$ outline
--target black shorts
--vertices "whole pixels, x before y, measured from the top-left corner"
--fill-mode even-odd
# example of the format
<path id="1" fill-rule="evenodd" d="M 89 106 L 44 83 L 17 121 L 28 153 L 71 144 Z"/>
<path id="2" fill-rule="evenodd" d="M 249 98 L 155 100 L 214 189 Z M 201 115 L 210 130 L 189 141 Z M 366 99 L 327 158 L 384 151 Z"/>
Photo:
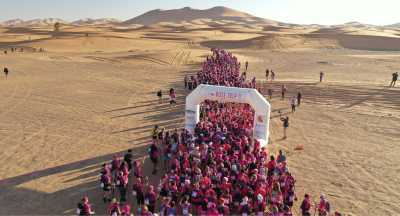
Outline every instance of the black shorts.
<path id="1" fill-rule="evenodd" d="M 289 206 L 289 207 L 293 206 L 293 202 L 285 202 L 285 205 Z"/>
<path id="2" fill-rule="evenodd" d="M 202 202 L 198 202 L 192 201 L 192 204 L 197 206 L 201 206 L 202 204 Z"/>
<path id="3" fill-rule="evenodd" d="M 137 203 L 138 205 L 142 204 L 143 206 L 144 202 L 144 196 L 140 196 L 139 198 L 137 195 Z"/>
<path id="4" fill-rule="evenodd" d="M 103 191 L 111 191 L 111 187 L 110 189 L 106 188 L 103 188 Z"/>
<path id="5" fill-rule="evenodd" d="M 160 195 L 166 197 L 168 193 L 166 189 L 164 188 L 162 188 L 160 192 Z"/>
<path id="6" fill-rule="evenodd" d="M 157 138 L 157 136 L 152 136 L 153 140 L 156 140 Z"/>
<path id="7" fill-rule="evenodd" d="M 153 161 L 151 162 L 155 164 L 159 162 L 158 161 L 157 159 L 153 159 L 152 157 L 151 161 Z"/>
<path id="8" fill-rule="evenodd" d="M 154 210 L 155 206 L 148 206 L 148 211 L 154 214 L 155 213 Z"/>
<path id="9" fill-rule="evenodd" d="M 170 104 L 175 103 L 177 102 L 174 100 L 170 100 Z"/>

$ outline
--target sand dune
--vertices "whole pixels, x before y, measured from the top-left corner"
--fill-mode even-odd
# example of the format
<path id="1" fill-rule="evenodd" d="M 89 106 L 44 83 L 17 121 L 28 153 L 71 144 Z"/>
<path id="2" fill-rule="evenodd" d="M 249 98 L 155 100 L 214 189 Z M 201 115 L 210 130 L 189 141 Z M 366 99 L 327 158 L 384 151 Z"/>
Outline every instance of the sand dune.
<path id="1" fill-rule="evenodd" d="M 32 25 L 44 25 L 53 24 L 57 22 L 59 22 L 63 24 L 69 24 L 70 22 L 61 19 L 55 18 L 47 18 L 45 19 L 39 19 L 29 20 L 19 19 L 11 20 L 3 22 L 3 25 L 7 26 L 11 26 Z"/>

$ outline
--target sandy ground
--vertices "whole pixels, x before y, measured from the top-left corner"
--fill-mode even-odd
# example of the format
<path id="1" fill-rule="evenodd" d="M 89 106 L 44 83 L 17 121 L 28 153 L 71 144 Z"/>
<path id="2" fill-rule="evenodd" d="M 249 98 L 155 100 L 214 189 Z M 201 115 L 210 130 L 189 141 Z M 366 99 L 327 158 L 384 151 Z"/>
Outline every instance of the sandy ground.
<path id="1" fill-rule="evenodd" d="M 351 215 L 399 215 L 400 168 L 398 163 L 400 134 L 399 130 L 400 86 L 388 88 L 393 71 L 399 70 L 400 51 L 373 51 L 377 49 L 396 50 L 399 43 L 388 45 L 387 38 L 378 36 L 336 35 L 313 35 L 283 34 L 278 30 L 272 35 L 252 29 L 209 27 L 204 30 L 185 27 L 141 27 L 132 29 L 128 27 L 100 28 L 65 26 L 60 33 L 53 33 L 49 27 L 9 27 L 0 29 L 0 50 L 8 49 L 9 55 L 0 54 L 0 67 L 8 67 L 10 71 L 8 78 L 0 74 L 0 162 L 3 165 L 0 181 L 14 180 L 0 185 L 0 214 L 44 215 L 73 214 L 81 197 L 87 196 L 95 214 L 106 214 L 108 206 L 101 201 L 103 193 L 99 187 L 99 169 L 102 163 L 109 163 L 115 153 L 122 157 L 129 148 L 134 149 L 134 158 L 138 159 L 146 154 L 150 141 L 150 128 L 157 123 L 169 130 L 182 126 L 185 97 L 187 93 L 183 84 L 183 76 L 195 74 L 208 54 L 210 45 L 215 45 L 234 53 L 241 62 L 250 61 L 248 77 L 256 77 L 265 94 L 268 88 L 274 88 L 275 92 L 271 100 L 272 112 L 277 117 L 279 111 L 292 119 L 287 139 L 282 141 L 282 123 L 277 119 L 270 126 L 272 143 L 267 148 L 273 155 L 280 149 L 284 149 L 289 157 L 289 167 L 299 181 L 298 193 L 300 197 L 307 193 L 317 195 L 324 192 L 332 206 L 332 210 Z M 165 93 L 171 85 L 177 91 L 177 107 L 170 109 L 168 103 L 158 104 L 156 91 L 161 88 Z M 146 161 L 142 172 L 150 177 L 150 183 L 155 185 L 164 172 L 158 166 L 158 175 L 151 175 L 151 163 Z M 297 90 L 302 90 L 302 103 L 295 113 L 290 113 L 290 97 L 297 95 Z M 266 67 L 276 72 L 275 82 L 266 82 L 265 77 Z M 283 83 L 287 86 L 286 98 L 281 100 L 279 89 Z M 32 53 L 32 47 L 46 47 L 46 53 Z M 10 47 L 25 48 L 24 52 L 11 54 Z M 318 81 L 321 69 L 325 74 L 322 84 Z M 299 214 L 300 198 L 293 213 Z M 33 41 L 27 42 L 28 35 L 32 35 Z M 295 150 L 300 145 L 305 145 L 303 150 Z M 130 194 L 128 202 L 133 203 L 133 198 Z M 352 49 L 351 45 L 354 40 L 358 41 Z M 88 32 L 90 37 L 83 36 Z"/>

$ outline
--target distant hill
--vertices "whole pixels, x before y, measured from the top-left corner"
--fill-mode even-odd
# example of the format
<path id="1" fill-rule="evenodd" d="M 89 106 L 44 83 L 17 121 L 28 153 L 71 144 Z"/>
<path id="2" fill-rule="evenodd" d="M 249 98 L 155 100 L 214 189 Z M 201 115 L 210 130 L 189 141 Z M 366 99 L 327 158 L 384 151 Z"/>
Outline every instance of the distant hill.
<path id="1" fill-rule="evenodd" d="M 44 19 L 39 19 L 29 20 L 19 19 L 11 20 L 4 22 L 3 21 L 3 25 L 8 26 L 12 26 L 29 25 L 44 25 L 53 24 L 57 22 L 59 22 L 63 24 L 69 24 L 70 22 L 61 19 L 55 18 L 48 18 Z"/>
<path id="2" fill-rule="evenodd" d="M 265 25 L 277 25 L 281 23 L 275 21 L 257 17 L 249 14 L 224 7 L 214 7 L 210 9 L 204 10 L 200 10 L 193 8 L 189 7 L 185 7 L 185 8 L 173 10 L 169 10 L 159 9 L 150 11 L 139 16 L 121 23 L 121 25 L 139 24 L 141 25 L 164 24 L 195 24 L 200 25 L 204 24 L 211 25 L 248 24 Z"/>
<path id="3" fill-rule="evenodd" d="M 86 25 L 109 24 L 114 24 L 118 23 L 123 22 L 122 20 L 111 18 L 95 19 L 89 18 L 85 18 L 87 19 L 83 19 L 72 22 L 71 24 L 82 25 Z"/>

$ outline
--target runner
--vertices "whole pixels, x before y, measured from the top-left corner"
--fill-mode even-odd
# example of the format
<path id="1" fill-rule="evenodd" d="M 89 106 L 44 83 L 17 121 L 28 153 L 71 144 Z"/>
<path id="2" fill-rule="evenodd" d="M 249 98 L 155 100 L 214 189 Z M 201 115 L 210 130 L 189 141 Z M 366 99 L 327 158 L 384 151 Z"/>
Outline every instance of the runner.
<path id="1" fill-rule="evenodd" d="M 163 158 L 164 162 L 164 169 L 168 169 L 169 167 L 169 162 L 171 158 L 172 154 L 171 145 L 170 143 L 164 150 Z"/>
<path id="2" fill-rule="evenodd" d="M 289 207 L 291 213 L 293 205 L 294 201 L 297 201 L 297 195 L 295 190 L 294 192 L 293 186 L 291 183 L 289 186 L 289 190 L 287 190 L 284 194 L 285 201 L 285 205 Z"/>
<path id="3" fill-rule="evenodd" d="M 170 208 L 168 208 L 168 211 L 167 215 L 170 216 L 178 216 L 178 209 L 176 209 L 176 206 L 174 201 L 171 201 L 170 204 Z"/>
<path id="4" fill-rule="evenodd" d="M 146 175 L 146 181 L 147 181 L 146 185 L 141 184 L 142 180 L 141 178 L 137 179 L 137 183 L 133 185 L 132 190 L 132 195 L 137 197 L 138 211 L 139 212 L 141 212 L 141 207 L 142 207 L 144 203 L 144 199 L 143 188 L 149 186 L 148 178 Z"/>
<path id="5" fill-rule="evenodd" d="M 263 196 L 260 194 L 259 194 L 255 197 L 257 197 L 257 202 L 255 202 L 254 206 L 255 212 L 255 216 L 263 216 L 266 209 L 266 203 L 264 201 L 264 196 Z"/>
<path id="6" fill-rule="evenodd" d="M 180 206 L 182 210 L 182 215 L 187 216 L 192 212 L 192 205 L 188 202 L 189 200 L 188 196 L 184 195 L 186 196 L 181 196 L 183 197 L 182 200 L 183 203 Z"/>
<path id="7" fill-rule="evenodd" d="M 163 202 L 160 207 L 160 215 L 162 216 L 166 216 L 168 212 L 168 210 L 170 207 L 169 202 L 170 204 L 170 199 L 168 197 L 164 197 Z"/>
<path id="8" fill-rule="evenodd" d="M 111 187 L 115 185 L 114 183 L 111 183 L 111 178 L 109 177 L 110 171 L 109 172 L 108 168 L 101 178 L 101 185 L 103 189 L 104 193 L 103 202 L 111 202 L 110 195 L 111 197 Z"/>
<path id="9" fill-rule="evenodd" d="M 163 102 L 162 93 L 162 89 L 159 89 L 161 90 L 157 92 L 157 96 L 159 97 L 159 103 L 162 103 Z"/>
<path id="10" fill-rule="evenodd" d="M 310 201 L 310 196 L 307 194 L 305 194 L 305 198 L 302 203 L 300 207 L 301 211 L 302 216 L 303 215 L 310 216 L 311 214 L 310 215 L 310 210 L 311 206 L 314 206 L 314 203 Z"/>
<path id="11" fill-rule="evenodd" d="M 152 214 L 149 210 L 148 212 L 148 207 L 145 205 L 143 205 L 142 209 L 143 211 L 139 213 L 139 216 L 152 216 Z"/>
<path id="12" fill-rule="evenodd" d="M 295 114 L 295 108 L 297 104 L 297 100 L 295 95 L 292 100 L 291 98 L 292 113 L 293 111 Z"/>
<path id="13" fill-rule="evenodd" d="M 141 178 L 142 175 L 141 172 L 140 166 L 143 166 L 145 161 L 146 157 L 143 157 L 141 161 L 136 161 L 133 163 L 133 167 L 131 173 L 137 178 Z"/>
<path id="14" fill-rule="evenodd" d="M 173 91 L 170 95 L 170 108 L 173 108 L 176 103 L 176 96 L 174 92 Z"/>
<path id="15" fill-rule="evenodd" d="M 242 203 L 240 203 L 239 210 L 241 216 L 249 216 L 251 214 L 252 210 L 251 205 L 246 202 L 248 202 L 248 198 L 249 197 L 245 196 Z"/>
<path id="16" fill-rule="evenodd" d="M 119 174 L 117 178 L 116 179 L 116 185 L 119 189 L 121 197 L 120 201 L 122 202 L 120 203 L 125 202 L 127 201 L 125 198 L 127 189 L 126 191 L 126 187 L 128 181 L 127 178 L 125 178 L 124 174 L 121 170 L 118 174 Z"/>
<path id="17" fill-rule="evenodd" d="M 198 215 L 203 216 L 207 216 L 208 206 L 208 202 L 205 200 L 204 199 L 201 203 L 200 207 L 199 205 L 198 208 Z M 193 214 L 196 215 L 197 215 L 197 214 Z"/>
<path id="18" fill-rule="evenodd" d="M 153 190 L 153 186 L 149 186 L 148 190 L 145 195 L 144 198 L 144 204 L 148 206 L 148 210 L 152 213 L 154 214 L 155 212 L 155 207 L 156 199 L 160 197 L 159 196 L 155 194 Z"/>
<path id="19" fill-rule="evenodd" d="M 150 150 L 148 157 L 150 158 L 153 164 L 153 171 L 152 173 L 153 175 L 156 174 L 157 170 L 156 171 L 155 167 L 158 163 L 158 148 L 156 144 L 157 140 L 156 138 L 154 141 L 153 139 L 153 144 L 151 145 L 149 150 Z M 159 126 L 157 125 L 156 125 L 157 127 Z"/>
<path id="20" fill-rule="evenodd" d="M 121 213 L 120 208 L 120 200 L 114 198 L 111 203 L 111 205 L 110 205 L 108 210 L 108 214 L 109 214 L 113 216 L 122 214 Z"/>
<path id="21" fill-rule="evenodd" d="M 134 216 L 133 213 L 130 213 L 130 206 L 128 205 L 127 204 L 121 213 L 121 216 Z"/>
<path id="22" fill-rule="evenodd" d="M 327 215 L 327 209 L 328 205 L 326 200 L 325 199 L 325 195 L 323 194 L 321 194 L 320 199 L 320 203 L 318 205 L 315 203 L 317 205 L 317 209 L 319 213 L 319 215 Z"/>
<path id="23" fill-rule="evenodd" d="M 291 212 L 289 207 L 285 205 L 284 208 L 284 216 L 293 216 L 295 215 Z"/>
<path id="24" fill-rule="evenodd" d="M 282 97 L 282 101 L 284 98 L 284 93 L 286 92 L 286 88 L 285 85 L 282 85 L 281 89 Z"/>
<path id="25" fill-rule="evenodd" d="M 81 197 L 81 201 L 82 202 L 78 203 L 78 207 L 76 213 L 79 215 L 94 215 L 95 213 L 96 212 L 92 212 L 91 209 L 90 205 L 86 204 L 88 203 L 88 197 L 83 197 L 82 199 Z"/>

